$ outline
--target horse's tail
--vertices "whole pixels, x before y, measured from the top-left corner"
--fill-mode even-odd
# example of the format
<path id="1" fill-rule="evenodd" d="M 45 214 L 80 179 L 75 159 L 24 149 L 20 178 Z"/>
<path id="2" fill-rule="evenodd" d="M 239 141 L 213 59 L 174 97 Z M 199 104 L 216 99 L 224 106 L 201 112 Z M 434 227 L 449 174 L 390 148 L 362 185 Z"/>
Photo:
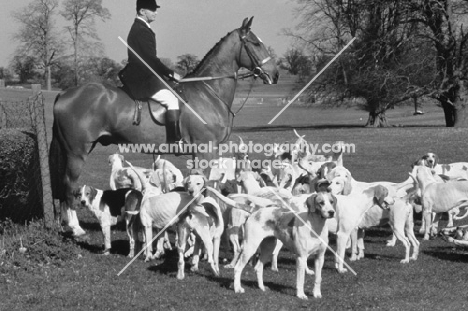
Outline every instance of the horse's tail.
<path id="1" fill-rule="evenodd" d="M 65 160 L 64 156 L 63 147 L 60 141 L 60 135 L 58 126 L 57 121 L 54 116 L 53 126 L 53 130 L 52 139 L 49 152 L 49 165 L 51 178 L 51 182 L 52 192 L 53 198 L 62 201 L 64 200 L 65 191 L 63 181 L 65 170 Z M 59 100 L 60 94 L 55 98 L 54 107 Z"/>

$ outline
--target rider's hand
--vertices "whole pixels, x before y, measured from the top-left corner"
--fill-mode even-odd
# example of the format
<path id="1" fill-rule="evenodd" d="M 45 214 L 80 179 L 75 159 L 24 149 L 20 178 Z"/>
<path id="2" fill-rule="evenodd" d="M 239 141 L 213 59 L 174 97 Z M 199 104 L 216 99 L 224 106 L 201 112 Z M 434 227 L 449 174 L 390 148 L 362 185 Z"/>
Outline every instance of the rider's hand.
<path id="1" fill-rule="evenodd" d="M 177 83 L 180 79 L 181 81 L 181 76 L 177 73 L 175 71 L 172 77 Z"/>

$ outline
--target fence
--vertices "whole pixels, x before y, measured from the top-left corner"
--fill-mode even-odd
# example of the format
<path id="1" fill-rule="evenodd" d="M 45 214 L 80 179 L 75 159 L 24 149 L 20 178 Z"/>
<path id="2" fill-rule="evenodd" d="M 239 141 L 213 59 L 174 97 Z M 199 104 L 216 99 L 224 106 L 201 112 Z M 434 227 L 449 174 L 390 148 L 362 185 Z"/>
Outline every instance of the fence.
<path id="1" fill-rule="evenodd" d="M 29 176 L 33 182 L 29 184 L 29 198 L 26 202 L 33 202 L 33 210 L 24 211 L 35 216 L 43 216 L 45 226 L 50 227 L 54 226 L 54 210 L 51 186 L 48 156 L 48 143 L 45 124 L 44 98 L 40 90 L 40 85 L 32 85 L 33 95 L 25 101 L 4 101 L 0 100 L 0 129 L 7 131 L 10 129 L 20 130 L 33 138 L 35 143 L 35 154 L 32 158 L 33 164 L 28 166 L 28 170 Z M 1 194 L 4 189 L 0 189 Z"/>

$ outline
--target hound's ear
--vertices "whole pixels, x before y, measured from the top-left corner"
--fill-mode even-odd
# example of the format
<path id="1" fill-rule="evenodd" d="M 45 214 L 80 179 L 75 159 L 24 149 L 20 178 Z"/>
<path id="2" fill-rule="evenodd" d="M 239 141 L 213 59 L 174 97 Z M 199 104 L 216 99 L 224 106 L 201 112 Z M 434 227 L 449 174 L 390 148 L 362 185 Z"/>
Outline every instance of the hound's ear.
<path id="1" fill-rule="evenodd" d="M 312 213 L 316 211 L 316 206 L 315 208 L 317 193 L 315 193 L 313 194 L 307 198 L 306 203 L 307 206 L 309 211 L 310 212 Z"/>
<path id="2" fill-rule="evenodd" d="M 110 155 L 108 158 L 109 165 L 112 165 L 113 161 L 113 155 Z"/>
<path id="3" fill-rule="evenodd" d="M 337 197 L 331 193 L 330 194 L 333 201 L 332 203 L 333 207 L 333 208 L 336 212 L 337 201 Z"/>
<path id="4" fill-rule="evenodd" d="M 118 156 L 123 163 L 124 160 L 124 156 L 119 154 Z"/>
<path id="5" fill-rule="evenodd" d="M 183 179 L 183 185 L 185 189 L 187 189 L 187 185 L 190 178 L 190 176 L 187 176 L 187 177 Z"/>
<path id="6" fill-rule="evenodd" d="M 159 188 L 161 187 L 161 179 L 159 174 L 160 172 L 161 171 L 157 170 L 150 175 L 149 180 L 150 183 Z M 164 175 L 164 172 L 163 173 Z"/>
<path id="7" fill-rule="evenodd" d="M 75 188 L 72 193 L 75 198 L 77 198 L 81 196 L 81 188 Z"/>
<path id="8" fill-rule="evenodd" d="M 342 194 L 344 195 L 348 195 L 350 194 L 352 190 L 351 179 L 351 174 L 348 170 L 346 173 L 346 179 L 343 190 Z"/>
<path id="9" fill-rule="evenodd" d="M 97 190 L 93 187 L 89 186 L 90 190 L 90 201 L 93 201 L 97 194 Z"/>
<path id="10" fill-rule="evenodd" d="M 374 197 L 380 206 L 384 203 L 384 199 L 388 196 L 388 189 L 385 187 L 381 185 L 378 185 L 374 187 Z"/>

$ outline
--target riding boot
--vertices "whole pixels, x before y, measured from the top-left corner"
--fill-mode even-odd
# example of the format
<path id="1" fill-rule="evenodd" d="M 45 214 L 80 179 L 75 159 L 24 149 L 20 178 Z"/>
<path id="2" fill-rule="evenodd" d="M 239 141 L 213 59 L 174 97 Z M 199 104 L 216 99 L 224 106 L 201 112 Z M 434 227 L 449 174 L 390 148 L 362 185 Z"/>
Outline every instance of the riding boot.
<path id="1" fill-rule="evenodd" d="M 179 143 L 181 139 L 180 129 L 179 126 L 179 122 L 180 110 L 167 110 L 165 119 L 166 123 L 166 140 L 167 144 L 172 144 Z"/>

